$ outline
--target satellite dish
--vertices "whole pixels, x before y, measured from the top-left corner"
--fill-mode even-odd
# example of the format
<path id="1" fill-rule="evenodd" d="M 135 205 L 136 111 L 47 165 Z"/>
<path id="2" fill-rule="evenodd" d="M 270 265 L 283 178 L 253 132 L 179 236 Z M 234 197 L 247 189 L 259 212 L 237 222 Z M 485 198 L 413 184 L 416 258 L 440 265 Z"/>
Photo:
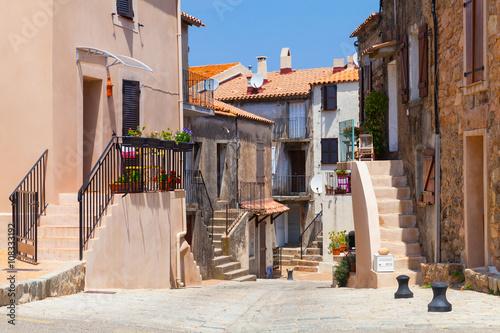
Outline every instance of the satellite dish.
<path id="1" fill-rule="evenodd" d="M 356 66 L 359 67 L 358 57 L 358 53 L 355 53 L 353 56 L 353 61 Z"/>
<path id="2" fill-rule="evenodd" d="M 256 74 L 252 76 L 250 83 L 253 88 L 260 88 L 262 85 L 264 81 L 262 75 L 258 74 Z"/>
<path id="3" fill-rule="evenodd" d="M 215 91 L 219 86 L 219 82 L 215 79 L 209 78 L 211 79 L 208 79 L 204 80 L 204 89 L 208 91 Z"/>
<path id="4" fill-rule="evenodd" d="M 310 182 L 310 186 L 312 191 L 317 194 L 321 194 L 322 193 L 323 183 L 323 179 L 322 175 L 317 175 L 313 177 Z"/>

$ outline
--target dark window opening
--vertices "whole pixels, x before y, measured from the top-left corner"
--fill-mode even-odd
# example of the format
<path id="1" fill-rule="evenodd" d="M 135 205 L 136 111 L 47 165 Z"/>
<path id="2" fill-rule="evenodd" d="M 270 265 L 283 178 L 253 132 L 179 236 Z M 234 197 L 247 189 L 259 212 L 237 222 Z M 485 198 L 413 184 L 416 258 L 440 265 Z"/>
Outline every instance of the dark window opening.
<path id="1" fill-rule="evenodd" d="M 322 87 L 322 109 L 325 110 L 337 110 L 337 85 L 327 85 Z"/>
<path id="2" fill-rule="evenodd" d="M 338 138 L 323 138 L 325 139 L 321 139 L 322 164 L 336 164 L 338 161 Z"/>
<path id="3" fill-rule="evenodd" d="M 133 0 L 117 0 L 117 12 L 120 16 L 133 20 L 134 16 L 133 8 L 132 3 Z"/>
<path id="4" fill-rule="evenodd" d="M 135 130 L 139 125 L 139 96 L 140 94 L 139 81 L 135 81 L 123 80 L 122 94 L 123 96 L 122 110 L 123 120 L 123 126 L 122 135 L 127 136 L 129 129 Z"/>

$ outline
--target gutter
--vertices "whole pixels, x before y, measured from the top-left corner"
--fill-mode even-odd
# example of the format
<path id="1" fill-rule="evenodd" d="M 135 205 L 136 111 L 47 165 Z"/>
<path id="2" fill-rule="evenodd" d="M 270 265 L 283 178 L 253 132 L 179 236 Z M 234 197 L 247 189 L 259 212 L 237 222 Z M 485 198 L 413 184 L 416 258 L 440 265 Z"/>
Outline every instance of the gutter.
<path id="1" fill-rule="evenodd" d="M 181 0 L 177 0 L 177 50 L 178 56 L 177 60 L 178 74 L 178 97 L 179 119 L 179 130 L 182 130 L 183 126 L 183 80 L 182 57 L 182 33 L 181 35 L 182 28 L 181 24 L 182 20 L 181 13 Z"/>

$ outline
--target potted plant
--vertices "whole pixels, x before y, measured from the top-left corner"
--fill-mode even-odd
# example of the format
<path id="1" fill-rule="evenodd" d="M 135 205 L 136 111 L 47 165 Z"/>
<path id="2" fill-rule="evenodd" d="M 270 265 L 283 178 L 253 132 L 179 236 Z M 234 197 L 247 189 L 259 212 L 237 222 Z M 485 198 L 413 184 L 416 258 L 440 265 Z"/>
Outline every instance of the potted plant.
<path id="1" fill-rule="evenodd" d="M 423 202 L 423 192 L 420 192 L 419 197 L 419 201 L 422 202 Z"/>
<path id="2" fill-rule="evenodd" d="M 181 182 L 181 177 L 176 174 L 175 170 L 173 170 L 168 173 L 167 174 L 165 170 L 162 170 L 158 175 L 154 177 L 154 181 L 158 183 L 159 185 L 160 190 L 164 191 L 166 190 L 171 191 L 175 190 L 176 184 L 180 184 Z"/>
<path id="3" fill-rule="evenodd" d="M 133 130 L 133 129 L 129 128 L 128 132 L 128 136 L 125 136 L 122 138 L 124 147 L 125 146 L 140 147 L 142 147 L 144 143 L 144 138 L 142 138 L 143 131 L 144 131 L 146 127 L 144 125 L 141 129 L 138 125 L 137 128 Z"/>
<path id="4" fill-rule="evenodd" d="M 191 142 L 192 131 L 187 128 L 189 127 L 185 127 L 182 131 L 176 131 L 176 133 L 174 139 L 179 149 L 183 151 L 191 151 L 193 148 L 194 143 Z"/>
<path id="5" fill-rule="evenodd" d="M 176 143 L 173 139 L 174 137 L 170 128 L 168 128 L 167 131 L 162 130 L 161 134 L 160 135 L 160 143 L 159 148 L 167 149 L 171 149 L 175 147 Z"/>
<path id="6" fill-rule="evenodd" d="M 325 185 L 326 193 L 328 195 L 332 195 L 334 190 L 333 191 L 333 186 Z"/>
<path id="7" fill-rule="evenodd" d="M 115 193 L 122 193 L 129 192 L 133 193 L 137 192 L 141 192 L 142 188 L 141 186 L 142 174 L 141 172 L 132 170 L 127 173 L 121 176 L 115 181 L 111 184 L 109 184 L 111 191 Z"/>
<path id="8" fill-rule="evenodd" d="M 150 148 L 158 148 L 160 143 L 160 135 L 157 131 L 153 131 L 147 135 L 146 136 L 144 143 L 144 146 Z"/>
<path id="9" fill-rule="evenodd" d="M 343 252 L 347 248 L 346 231 L 347 230 L 342 230 L 344 231 L 331 231 L 329 234 L 330 243 L 328 249 L 329 247 L 329 254 L 338 255 L 339 255 L 341 251 Z"/>
<path id="10" fill-rule="evenodd" d="M 341 259 L 341 260 L 333 273 L 333 277 L 339 287 L 345 287 L 347 284 L 349 278 L 350 270 L 350 265 L 348 257 L 345 257 Z"/>
<path id="11" fill-rule="evenodd" d="M 349 172 L 346 170 L 336 170 L 337 178 L 348 178 L 349 174 L 348 176 Z"/>

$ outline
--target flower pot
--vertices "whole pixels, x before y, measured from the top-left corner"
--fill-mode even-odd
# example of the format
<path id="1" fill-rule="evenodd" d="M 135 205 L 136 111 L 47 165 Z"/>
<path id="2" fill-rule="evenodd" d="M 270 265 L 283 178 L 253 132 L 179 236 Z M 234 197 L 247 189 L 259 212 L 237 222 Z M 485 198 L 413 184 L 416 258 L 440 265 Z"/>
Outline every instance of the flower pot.
<path id="1" fill-rule="evenodd" d="M 345 245 L 341 245 L 340 250 L 340 252 L 344 252 L 346 250 L 347 246 Z"/>
<path id="2" fill-rule="evenodd" d="M 338 249 L 332 249 L 332 254 L 335 255 L 340 255 L 340 248 L 336 248 Z"/>
<path id="3" fill-rule="evenodd" d="M 347 178 L 350 176 L 347 174 L 337 174 L 337 178 Z"/>
<path id="4" fill-rule="evenodd" d="M 149 148 L 158 148 L 160 143 L 160 139 L 156 138 L 154 138 L 146 137 L 148 138 L 144 138 L 144 145 L 142 146 Z"/>
<path id="5" fill-rule="evenodd" d="M 171 181 L 170 182 L 166 181 L 160 181 L 159 183 L 160 187 L 159 185 L 161 191 L 171 191 L 175 190 L 175 182 Z"/>
<path id="6" fill-rule="evenodd" d="M 122 142 L 124 146 L 134 147 L 138 147 L 139 148 L 143 146 L 144 140 L 146 138 L 129 136 L 125 136 L 123 137 L 122 138 Z"/>
<path id="7" fill-rule="evenodd" d="M 141 192 L 142 188 L 141 186 L 141 182 L 133 182 L 129 183 L 115 183 L 109 184 L 110 190 L 115 193 L 126 193 L 129 188 L 130 184 L 130 188 L 129 193 L 134 193 Z"/>
<path id="8" fill-rule="evenodd" d="M 159 147 L 161 149 L 171 149 L 175 148 L 176 144 L 174 140 L 160 140 Z"/>
<path id="9" fill-rule="evenodd" d="M 192 142 L 178 142 L 177 146 L 178 150 L 183 151 L 192 151 L 194 146 L 194 143 Z"/>

